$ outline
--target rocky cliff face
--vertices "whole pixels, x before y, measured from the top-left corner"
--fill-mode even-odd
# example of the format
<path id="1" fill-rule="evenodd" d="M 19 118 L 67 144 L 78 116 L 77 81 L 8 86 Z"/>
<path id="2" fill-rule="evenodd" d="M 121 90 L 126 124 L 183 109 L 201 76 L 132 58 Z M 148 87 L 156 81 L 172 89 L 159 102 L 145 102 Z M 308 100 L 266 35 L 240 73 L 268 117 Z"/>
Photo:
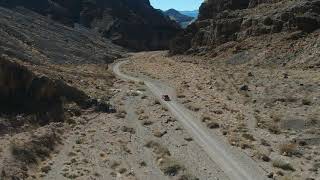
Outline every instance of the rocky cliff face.
<path id="1" fill-rule="evenodd" d="M 229 41 L 240 41 L 250 37 L 283 32 L 289 32 L 300 31 L 308 33 L 320 28 L 320 0 L 293 0 L 295 1 L 279 0 L 208 0 L 201 5 L 199 19 L 173 40 L 171 44 L 171 53 L 175 54 L 178 53 L 203 51 L 203 49 L 207 49 L 214 48 Z"/>
<path id="2" fill-rule="evenodd" d="M 34 11 L 43 15 L 46 15 L 55 20 L 68 25 L 73 25 L 74 23 L 78 23 L 96 30 L 105 37 L 110 39 L 115 43 L 124 47 L 136 50 L 150 50 L 165 49 L 168 47 L 169 41 L 180 29 L 178 24 L 166 17 L 159 11 L 153 9 L 148 0 L 107 0 L 73 0 L 69 1 L 55 0 L 32 0 L 28 1 L 18 0 L 0 0 L 0 5 L 11 8 L 21 6 Z"/>

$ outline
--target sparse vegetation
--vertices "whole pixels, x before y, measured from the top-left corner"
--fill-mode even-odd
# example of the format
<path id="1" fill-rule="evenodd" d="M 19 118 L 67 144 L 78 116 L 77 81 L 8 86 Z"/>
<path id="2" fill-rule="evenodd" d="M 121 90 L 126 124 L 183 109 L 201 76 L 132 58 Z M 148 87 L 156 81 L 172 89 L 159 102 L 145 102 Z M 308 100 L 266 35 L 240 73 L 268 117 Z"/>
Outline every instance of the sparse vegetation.
<path id="1" fill-rule="evenodd" d="M 127 93 L 127 96 L 133 96 L 133 97 L 141 95 L 136 91 L 131 91 Z"/>
<path id="2" fill-rule="evenodd" d="M 127 170 L 126 168 L 120 168 L 119 171 L 120 174 L 123 174 L 128 171 Z"/>
<path id="3" fill-rule="evenodd" d="M 190 174 L 183 174 L 185 175 L 181 175 L 178 179 L 179 180 L 198 180 L 200 179 Z"/>
<path id="4" fill-rule="evenodd" d="M 131 84 L 135 84 L 135 81 L 129 80 L 128 83 Z"/>
<path id="5" fill-rule="evenodd" d="M 302 105 L 310 106 L 312 104 L 311 100 L 307 99 L 302 99 Z"/>
<path id="6" fill-rule="evenodd" d="M 135 129 L 131 127 L 123 126 L 122 125 L 121 129 L 124 133 L 125 132 L 132 134 L 135 134 Z"/>
<path id="7" fill-rule="evenodd" d="M 144 109 L 140 108 L 136 110 L 136 113 L 139 115 L 143 114 L 145 112 Z"/>
<path id="8" fill-rule="evenodd" d="M 171 155 L 168 149 L 163 146 L 157 142 L 153 141 L 150 141 L 148 142 L 144 145 L 148 148 L 152 148 L 154 153 L 158 155 L 156 156 L 162 157 L 166 156 L 170 156 Z"/>
<path id="9" fill-rule="evenodd" d="M 279 125 L 275 124 L 270 124 L 268 125 L 268 129 L 271 133 L 276 134 L 280 134 L 281 133 L 281 129 L 280 129 Z"/>
<path id="10" fill-rule="evenodd" d="M 166 158 L 162 160 L 161 160 L 160 164 L 160 168 L 163 173 L 168 176 L 176 176 L 179 172 L 179 171 L 183 169 L 183 167 L 176 161 L 172 159 Z"/>
<path id="11" fill-rule="evenodd" d="M 120 163 L 117 161 L 113 161 L 112 163 L 111 161 L 110 168 L 112 169 L 116 169 L 119 165 L 120 167 Z"/>
<path id="12" fill-rule="evenodd" d="M 11 145 L 11 152 L 16 158 L 17 159 L 24 162 L 28 164 L 35 163 L 37 162 L 37 156 L 33 151 L 32 149 L 25 147 L 23 147 L 14 142 Z"/>
<path id="13" fill-rule="evenodd" d="M 153 133 L 155 137 L 159 137 L 159 138 L 163 136 L 168 132 L 166 131 L 162 131 L 158 130 Z"/>
<path id="14" fill-rule="evenodd" d="M 242 137 L 246 139 L 251 141 L 255 141 L 255 139 L 253 135 L 248 133 L 244 133 L 243 135 L 242 133 Z"/>
<path id="15" fill-rule="evenodd" d="M 37 163 L 38 161 L 48 157 L 53 150 L 56 145 L 60 140 L 58 136 L 53 131 L 48 129 L 48 130 L 41 129 L 41 133 L 37 135 L 29 136 L 28 135 L 21 139 L 16 139 L 12 141 L 10 147 L 12 155 L 18 160 L 23 162 L 29 164 Z"/>
<path id="16" fill-rule="evenodd" d="M 179 94 L 178 93 L 177 98 L 181 98 L 180 99 L 187 97 L 183 94 Z"/>
<path id="17" fill-rule="evenodd" d="M 272 115 L 270 116 L 272 120 L 276 123 L 280 122 L 282 118 L 282 115 L 279 113 L 273 112 L 275 113 L 270 114 Z"/>
<path id="18" fill-rule="evenodd" d="M 149 126 L 153 124 L 153 122 L 148 120 L 146 120 L 141 123 L 145 126 Z"/>
<path id="19" fill-rule="evenodd" d="M 296 153 L 297 149 L 297 145 L 292 143 L 284 143 L 286 144 L 281 144 L 279 148 L 279 151 L 281 155 L 284 155 L 291 156 Z"/>
<path id="20" fill-rule="evenodd" d="M 191 104 L 187 105 L 187 108 L 192 111 L 196 112 L 200 111 L 200 108 L 195 106 L 196 105 L 192 105 Z"/>
<path id="21" fill-rule="evenodd" d="M 275 161 L 274 159 L 272 163 L 273 167 L 279 168 L 284 170 L 295 171 L 295 170 L 291 164 L 290 163 L 280 159 L 276 159 Z"/>
<path id="22" fill-rule="evenodd" d="M 138 120 L 145 120 L 149 118 L 149 116 L 147 115 L 139 115 Z"/>
<path id="23" fill-rule="evenodd" d="M 141 99 L 147 99 L 149 97 L 147 95 L 143 95 L 142 94 Z"/>
<path id="24" fill-rule="evenodd" d="M 159 100 L 157 99 L 154 100 L 154 105 L 160 105 L 161 104 Z"/>
<path id="25" fill-rule="evenodd" d="M 142 161 L 139 163 L 141 167 L 143 167 L 147 166 L 146 162 L 144 161 Z"/>
<path id="26" fill-rule="evenodd" d="M 117 111 L 118 112 L 114 115 L 118 118 L 125 118 L 127 113 L 125 110 L 121 110 Z"/>
<path id="27" fill-rule="evenodd" d="M 216 129 L 220 127 L 219 123 L 213 122 L 209 122 L 208 124 L 207 122 L 207 127 L 210 129 Z"/>
<path id="28" fill-rule="evenodd" d="M 202 116 L 201 121 L 204 122 L 211 121 L 211 117 L 207 116 Z"/>
<path id="29" fill-rule="evenodd" d="M 164 106 L 163 105 L 161 109 L 166 112 L 168 111 L 168 108 Z"/>

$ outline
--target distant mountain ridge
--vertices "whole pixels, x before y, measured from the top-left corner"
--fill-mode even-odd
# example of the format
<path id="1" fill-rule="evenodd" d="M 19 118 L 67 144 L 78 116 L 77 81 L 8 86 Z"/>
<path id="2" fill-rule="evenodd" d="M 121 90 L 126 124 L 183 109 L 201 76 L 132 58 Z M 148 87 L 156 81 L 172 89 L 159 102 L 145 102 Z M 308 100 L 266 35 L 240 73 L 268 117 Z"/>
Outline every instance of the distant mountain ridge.
<path id="1" fill-rule="evenodd" d="M 199 14 L 199 10 L 194 10 L 192 11 L 179 11 L 181 14 L 195 18 L 197 18 Z"/>
<path id="2" fill-rule="evenodd" d="M 170 19 L 175 21 L 179 23 L 181 27 L 185 28 L 186 27 L 193 21 L 195 20 L 194 14 L 190 13 L 188 13 L 192 15 L 190 16 L 186 15 L 174 9 L 170 9 L 164 12 L 164 14 L 168 16 L 169 16 Z M 186 12 L 185 10 L 184 12 Z"/>

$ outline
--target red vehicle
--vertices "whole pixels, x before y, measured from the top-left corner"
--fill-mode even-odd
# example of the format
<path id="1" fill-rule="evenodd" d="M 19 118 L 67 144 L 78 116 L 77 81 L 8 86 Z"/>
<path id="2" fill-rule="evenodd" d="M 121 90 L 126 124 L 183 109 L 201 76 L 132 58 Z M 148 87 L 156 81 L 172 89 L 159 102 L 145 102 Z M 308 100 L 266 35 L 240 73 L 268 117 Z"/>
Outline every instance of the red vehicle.
<path id="1" fill-rule="evenodd" d="M 162 95 L 162 99 L 165 101 L 171 101 L 170 97 L 168 96 L 170 95 Z"/>

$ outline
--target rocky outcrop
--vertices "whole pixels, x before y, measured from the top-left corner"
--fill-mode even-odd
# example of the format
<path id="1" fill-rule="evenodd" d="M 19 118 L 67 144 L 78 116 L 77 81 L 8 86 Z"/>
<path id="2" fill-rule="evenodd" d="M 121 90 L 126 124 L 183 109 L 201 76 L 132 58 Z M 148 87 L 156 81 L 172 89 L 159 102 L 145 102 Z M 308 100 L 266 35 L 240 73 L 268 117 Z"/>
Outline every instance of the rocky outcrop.
<path id="1" fill-rule="evenodd" d="M 266 34 L 285 32 L 291 32 L 299 30 L 308 33 L 320 28 L 320 0 L 287 1 L 283 0 L 279 3 L 276 3 L 279 1 L 267 1 L 243 0 L 239 1 L 233 0 L 207 0 L 200 8 L 200 13 L 199 18 L 193 25 L 188 27 L 184 32 L 179 34 L 171 43 L 170 47 L 170 51 L 172 54 L 181 53 L 192 53 L 206 49 L 214 48 L 224 43 L 232 41 L 240 41 L 253 36 L 258 36 Z M 258 6 L 257 5 L 263 3 L 271 3 L 270 6 Z M 256 8 L 248 8 L 256 6 Z M 184 43 L 183 47 L 180 46 Z"/>
<path id="2" fill-rule="evenodd" d="M 243 9 L 247 8 L 249 4 L 249 0 L 207 0 L 209 1 L 205 1 L 201 6 L 199 10 L 199 20 L 209 19 L 214 18 L 218 15 L 217 14 L 223 11 L 228 9 L 230 10 Z"/>
<path id="3" fill-rule="evenodd" d="M 54 20 L 58 21 L 71 26 L 75 23 L 94 29 L 105 37 L 110 39 L 115 43 L 124 47 L 136 50 L 150 50 L 165 49 L 168 47 L 169 41 L 180 29 L 178 24 L 166 17 L 159 11 L 154 9 L 150 4 L 149 0 L 107 0 L 73 0 L 69 1 L 55 0 L 33 0 L 29 1 L 19 0 L 14 0 L 10 1 L 4 0 L 0 0 L 0 5 L 6 7 L 13 8 L 18 6 L 22 6 L 36 12 L 49 17 Z"/>
<path id="4" fill-rule="evenodd" d="M 276 3 L 281 1 L 283 0 L 250 0 L 249 6 L 250 8 L 255 7 L 260 4 L 261 4 L 268 3 L 266 4 L 271 3 Z"/>

